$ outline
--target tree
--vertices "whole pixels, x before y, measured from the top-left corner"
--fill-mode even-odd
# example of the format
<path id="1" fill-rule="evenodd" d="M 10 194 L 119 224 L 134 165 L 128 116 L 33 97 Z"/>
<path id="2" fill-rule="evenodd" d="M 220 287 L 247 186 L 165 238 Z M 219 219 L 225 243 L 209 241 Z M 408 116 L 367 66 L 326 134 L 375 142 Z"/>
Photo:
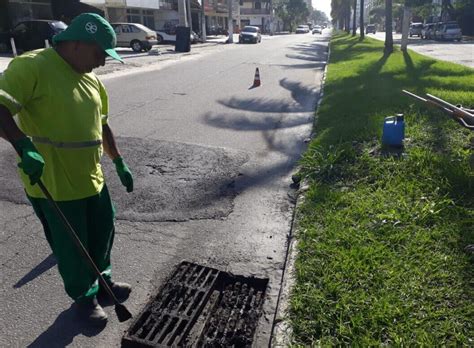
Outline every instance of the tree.
<path id="1" fill-rule="evenodd" d="M 474 1 L 470 0 L 457 0 L 454 5 L 455 8 L 454 17 L 458 22 L 462 29 L 463 35 L 474 35 Z"/>
<path id="2" fill-rule="evenodd" d="M 385 26 L 384 25 L 385 11 L 384 3 L 383 6 L 380 6 L 372 8 L 369 13 L 369 22 L 373 24 L 377 24 L 381 27 Z"/>
<path id="3" fill-rule="evenodd" d="M 308 18 L 310 14 L 306 4 L 303 0 L 282 0 L 275 5 L 275 14 L 283 21 L 284 27 L 288 27 L 291 32 L 299 23 L 306 23 Z"/>
<path id="4" fill-rule="evenodd" d="M 402 30 L 401 50 L 405 52 L 407 51 L 408 41 L 409 26 L 411 15 L 411 10 L 408 4 L 406 3 L 405 3 L 403 15 Z"/>
<path id="5" fill-rule="evenodd" d="M 393 19 L 392 16 L 392 0 L 385 0 L 386 17 L 385 18 L 385 43 L 384 52 L 385 54 L 389 54 L 393 52 L 393 36 L 392 29 L 393 31 L 392 24 Z"/>
<path id="6" fill-rule="evenodd" d="M 415 8 L 421 7 L 427 4 L 431 0 L 405 0 L 403 9 L 402 30 L 401 51 L 407 51 L 408 42 L 409 28 L 410 22 L 412 18 L 412 9 Z"/>
<path id="7" fill-rule="evenodd" d="M 323 11 L 317 10 L 313 10 L 310 16 L 311 20 L 316 24 L 321 24 L 329 22 L 329 20 L 327 16 Z"/>
<path id="8" fill-rule="evenodd" d="M 451 0 L 442 0 L 441 7 L 441 18 L 443 21 L 447 21 L 451 19 L 453 16 L 454 12 L 454 8 L 452 4 L 451 5 Z"/>
<path id="9" fill-rule="evenodd" d="M 360 0 L 360 38 L 363 39 L 364 39 L 365 34 L 364 31 L 364 0 Z"/>
<path id="10" fill-rule="evenodd" d="M 292 27 L 302 23 L 306 23 L 309 16 L 310 15 L 309 10 L 304 0 L 290 0 L 288 1 L 287 10 L 288 11 L 291 21 Z"/>
<path id="11" fill-rule="evenodd" d="M 352 36 L 355 36 L 356 34 L 356 27 L 357 29 L 356 20 L 357 0 L 354 0 L 353 7 L 353 21 L 352 32 Z"/>
<path id="12" fill-rule="evenodd" d="M 331 16 L 333 19 L 333 23 L 336 28 L 336 25 L 338 29 L 343 29 L 349 32 L 350 24 L 350 9 L 351 5 L 350 0 L 331 0 Z"/>

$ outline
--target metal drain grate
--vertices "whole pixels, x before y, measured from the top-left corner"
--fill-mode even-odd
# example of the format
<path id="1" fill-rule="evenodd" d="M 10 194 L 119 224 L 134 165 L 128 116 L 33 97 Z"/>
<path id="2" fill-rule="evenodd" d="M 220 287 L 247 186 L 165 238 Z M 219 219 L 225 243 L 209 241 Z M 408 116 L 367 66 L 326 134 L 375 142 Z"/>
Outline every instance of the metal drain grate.
<path id="1" fill-rule="evenodd" d="M 265 289 L 269 281 L 252 278 L 247 278 L 223 274 L 223 280 L 220 291 L 215 291 L 213 295 L 219 294 L 218 298 L 203 330 L 197 345 L 199 347 L 250 347 L 253 341 L 253 337 L 260 315 L 264 299 Z"/>
<path id="2" fill-rule="evenodd" d="M 189 346 L 207 347 L 234 346 L 244 347 L 252 344 L 253 337 L 261 312 L 268 280 L 236 276 L 207 267 L 187 262 L 182 262 L 156 297 L 152 298 L 140 315 L 125 334 L 122 340 L 122 347 L 166 347 Z"/>

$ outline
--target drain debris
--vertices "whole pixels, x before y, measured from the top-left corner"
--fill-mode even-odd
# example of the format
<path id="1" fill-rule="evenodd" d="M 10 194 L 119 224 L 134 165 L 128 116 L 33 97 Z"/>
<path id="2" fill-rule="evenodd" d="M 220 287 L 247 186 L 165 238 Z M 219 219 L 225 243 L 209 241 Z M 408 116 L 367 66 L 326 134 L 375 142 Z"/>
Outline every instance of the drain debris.
<path id="1" fill-rule="evenodd" d="M 234 275 L 211 268 L 183 261 L 176 269 L 169 281 L 165 283 L 157 295 L 149 301 L 145 308 L 127 331 L 122 339 L 122 347 L 175 347 L 179 346 L 198 347 L 250 347 L 262 310 L 268 279 L 252 278 Z"/>

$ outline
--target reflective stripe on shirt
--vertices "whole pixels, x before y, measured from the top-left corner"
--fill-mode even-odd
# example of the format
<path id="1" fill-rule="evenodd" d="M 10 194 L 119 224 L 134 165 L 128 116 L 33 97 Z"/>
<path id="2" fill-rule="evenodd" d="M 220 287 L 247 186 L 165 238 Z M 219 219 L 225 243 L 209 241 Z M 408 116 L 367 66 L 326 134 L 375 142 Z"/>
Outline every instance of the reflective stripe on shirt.
<path id="1" fill-rule="evenodd" d="M 0 97 L 6 98 L 5 99 L 9 102 L 11 102 L 19 111 L 22 107 L 22 106 L 15 98 L 5 91 L 1 89 L 0 90 Z"/>
<path id="2" fill-rule="evenodd" d="M 97 140 L 78 142 L 59 142 L 53 141 L 48 138 L 44 137 L 38 137 L 32 136 L 34 137 L 31 137 L 33 142 L 44 144 L 48 144 L 58 148 L 83 148 L 97 146 L 102 144 L 102 140 Z"/>

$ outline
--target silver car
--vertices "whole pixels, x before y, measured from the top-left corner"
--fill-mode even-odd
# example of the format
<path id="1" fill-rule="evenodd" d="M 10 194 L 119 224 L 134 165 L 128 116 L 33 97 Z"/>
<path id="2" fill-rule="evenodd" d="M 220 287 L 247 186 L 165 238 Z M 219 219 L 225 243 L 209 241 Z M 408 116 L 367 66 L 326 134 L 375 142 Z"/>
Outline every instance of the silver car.
<path id="1" fill-rule="evenodd" d="M 435 34 L 436 39 L 443 40 L 454 40 L 461 41 L 462 37 L 462 34 L 461 29 L 457 23 L 458 22 L 446 22 L 437 27 Z"/>
<path id="2" fill-rule="evenodd" d="M 410 26 L 409 31 L 409 35 L 410 37 L 414 36 L 418 36 L 421 37 L 422 35 L 423 24 L 421 23 L 412 23 Z"/>

